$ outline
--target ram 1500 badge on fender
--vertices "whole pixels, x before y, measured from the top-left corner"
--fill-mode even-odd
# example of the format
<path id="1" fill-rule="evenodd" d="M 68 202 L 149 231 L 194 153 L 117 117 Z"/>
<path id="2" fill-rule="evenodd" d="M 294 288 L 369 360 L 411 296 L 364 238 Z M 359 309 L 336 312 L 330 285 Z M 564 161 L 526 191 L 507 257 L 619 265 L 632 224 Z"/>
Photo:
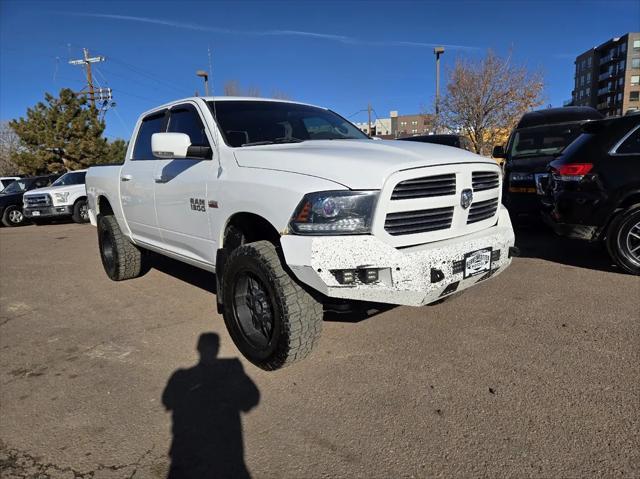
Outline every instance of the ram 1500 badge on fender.
<path id="1" fill-rule="evenodd" d="M 457 148 L 412 142 L 372 141 L 350 123 L 330 110 L 299 103 L 256 99 L 204 97 L 181 100 L 154 109 L 140 116 L 123 165 L 91 167 L 86 178 L 91 223 L 98 226 L 99 249 L 105 270 L 112 280 L 131 279 L 144 273 L 145 250 L 151 250 L 216 273 L 218 304 L 232 339 L 245 357 L 263 369 L 277 369 L 307 356 L 320 336 L 324 304 L 366 301 L 417 306 L 438 302 L 502 271 L 510 264 L 514 235 L 507 211 L 501 205 L 501 171 L 494 161 Z"/>

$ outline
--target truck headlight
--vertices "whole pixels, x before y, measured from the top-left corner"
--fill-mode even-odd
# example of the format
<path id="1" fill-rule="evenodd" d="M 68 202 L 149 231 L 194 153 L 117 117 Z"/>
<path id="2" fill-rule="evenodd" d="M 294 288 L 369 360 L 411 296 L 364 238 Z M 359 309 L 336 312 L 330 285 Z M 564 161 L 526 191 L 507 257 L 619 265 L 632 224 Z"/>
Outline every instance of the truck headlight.
<path id="1" fill-rule="evenodd" d="M 373 214 L 379 191 L 326 191 L 307 194 L 300 203 L 289 223 L 289 227 L 292 232 L 297 234 L 320 235 L 363 234 L 370 233 Z"/>
<path id="2" fill-rule="evenodd" d="M 61 193 L 56 192 L 55 194 L 54 192 L 54 199 L 58 202 L 62 203 L 66 202 L 69 196 L 69 192 L 65 192 Z"/>

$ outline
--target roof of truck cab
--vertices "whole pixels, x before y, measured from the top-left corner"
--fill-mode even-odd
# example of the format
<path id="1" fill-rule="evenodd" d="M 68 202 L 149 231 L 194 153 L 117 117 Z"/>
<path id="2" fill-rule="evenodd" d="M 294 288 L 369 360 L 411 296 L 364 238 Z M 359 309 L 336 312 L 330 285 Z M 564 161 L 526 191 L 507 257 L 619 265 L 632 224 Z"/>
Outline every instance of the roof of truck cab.
<path id="1" fill-rule="evenodd" d="M 199 96 L 197 97 L 193 96 L 175 100 L 164 104 L 149 110 L 143 113 L 143 116 L 158 110 L 168 108 L 177 104 L 188 101 L 196 101 L 200 100 L 221 102 L 226 101 L 242 101 L 265 102 L 269 102 L 288 103 L 309 106 L 317 108 L 328 109 L 324 107 L 303 102 L 279 99 L 254 97 L 228 96 Z"/>
<path id="2" fill-rule="evenodd" d="M 570 107 L 550 108 L 531 112 L 524 114 L 515 129 L 562 123 L 578 122 L 590 120 L 596 120 L 604 118 L 602 114 L 592 107 L 578 106 Z"/>

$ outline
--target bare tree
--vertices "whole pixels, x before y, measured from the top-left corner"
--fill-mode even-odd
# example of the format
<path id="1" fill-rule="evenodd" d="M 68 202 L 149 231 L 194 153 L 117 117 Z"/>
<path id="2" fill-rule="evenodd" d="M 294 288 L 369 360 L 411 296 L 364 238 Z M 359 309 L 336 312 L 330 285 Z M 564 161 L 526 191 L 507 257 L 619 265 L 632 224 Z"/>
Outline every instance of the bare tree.
<path id="1" fill-rule="evenodd" d="M 230 80 L 225 83 L 223 88 L 225 97 L 226 96 L 241 96 L 241 90 L 239 82 L 236 80 Z"/>
<path id="2" fill-rule="evenodd" d="M 526 67 L 513 65 L 510 56 L 502 59 L 490 51 L 484 59 L 476 61 L 470 60 L 458 60 L 449 77 L 446 94 L 441 103 L 441 122 L 450 129 L 460 131 L 469 138 L 476 152 L 488 156 L 496 142 L 503 138 L 505 133 L 511 130 L 523 114 L 533 108 L 542 104 L 543 79 L 540 73 L 529 71 Z"/>
<path id="3" fill-rule="evenodd" d="M 242 87 L 241 83 L 237 80 L 230 80 L 225 83 L 223 88 L 225 96 L 240 96 L 255 97 L 257 98 L 262 97 L 261 90 L 258 86 L 253 85 L 246 88 Z M 272 98 L 285 99 L 290 99 L 291 97 L 285 92 L 277 89 L 273 91 Z"/>
<path id="4" fill-rule="evenodd" d="M 259 87 L 255 86 L 251 86 L 249 87 L 248 87 L 245 93 L 246 96 L 251 97 L 261 97 L 261 92 Z"/>
<path id="5" fill-rule="evenodd" d="M 13 162 L 12 157 L 19 148 L 20 144 L 19 138 L 15 132 L 10 126 L 8 122 L 0 122 L 0 176 L 8 176 L 13 175 L 19 172 L 18 166 Z"/>
<path id="6" fill-rule="evenodd" d="M 274 89 L 272 92 L 271 97 L 275 99 L 288 100 L 292 100 L 291 96 L 287 93 L 283 91 L 278 89 Z"/>

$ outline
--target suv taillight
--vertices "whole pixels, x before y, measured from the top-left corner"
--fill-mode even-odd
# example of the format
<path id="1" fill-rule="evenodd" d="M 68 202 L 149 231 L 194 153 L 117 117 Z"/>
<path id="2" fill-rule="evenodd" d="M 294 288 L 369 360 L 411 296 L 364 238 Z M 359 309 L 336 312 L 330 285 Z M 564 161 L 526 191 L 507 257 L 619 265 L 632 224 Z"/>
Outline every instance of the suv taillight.
<path id="1" fill-rule="evenodd" d="M 552 169 L 552 173 L 555 179 L 566 181 L 579 181 L 583 179 L 593 168 L 593 164 L 589 163 L 574 163 L 568 164 L 561 165 Z"/>

